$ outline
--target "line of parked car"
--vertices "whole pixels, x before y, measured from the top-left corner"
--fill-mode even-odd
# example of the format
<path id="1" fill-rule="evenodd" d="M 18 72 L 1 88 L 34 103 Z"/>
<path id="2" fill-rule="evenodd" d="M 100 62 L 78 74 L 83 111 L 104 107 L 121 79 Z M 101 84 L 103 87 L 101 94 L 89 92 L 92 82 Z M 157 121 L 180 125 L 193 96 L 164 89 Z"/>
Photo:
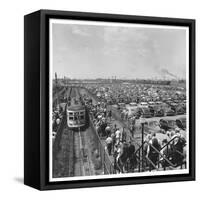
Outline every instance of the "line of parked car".
<path id="1" fill-rule="evenodd" d="M 121 112 L 128 112 L 129 117 L 130 116 L 135 116 L 137 120 L 138 119 L 141 117 L 144 118 L 159 117 L 170 116 L 181 115 L 186 114 L 186 100 L 176 100 L 176 102 L 172 100 L 169 100 L 165 101 L 158 101 L 152 102 L 154 101 L 146 102 L 142 102 L 138 104 L 136 102 L 132 102 L 128 104 L 122 103 L 118 103 L 117 106 L 118 110 L 121 110 Z"/>

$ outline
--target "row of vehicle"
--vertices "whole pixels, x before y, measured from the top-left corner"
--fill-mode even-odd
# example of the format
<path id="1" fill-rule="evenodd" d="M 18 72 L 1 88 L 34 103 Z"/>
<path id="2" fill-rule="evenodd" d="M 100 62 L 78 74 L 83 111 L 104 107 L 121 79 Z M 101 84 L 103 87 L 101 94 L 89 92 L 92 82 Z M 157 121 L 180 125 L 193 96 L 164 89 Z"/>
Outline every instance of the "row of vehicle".
<path id="1" fill-rule="evenodd" d="M 181 129 L 184 130 L 186 130 L 186 117 L 184 116 L 185 117 L 180 117 L 175 120 L 168 118 L 170 119 L 160 119 L 160 127 L 165 130 L 167 131 L 168 130 L 172 129 L 176 126 Z"/>
<path id="2" fill-rule="evenodd" d="M 136 84 L 130 84 L 126 85 L 120 84 L 110 84 L 105 85 L 101 84 L 102 85 L 93 85 L 87 86 L 88 90 L 98 97 L 99 99 L 100 100 L 112 105 L 114 104 L 123 103 L 128 104 L 132 102 L 140 103 L 140 102 L 161 101 L 167 101 L 171 99 L 177 101 L 186 99 L 186 89 L 178 86 L 153 85 L 149 84 L 150 85 Z"/>
<path id="3" fill-rule="evenodd" d="M 158 117 L 169 116 L 182 115 L 186 113 L 186 103 L 178 103 L 180 104 L 174 103 L 170 104 L 165 102 L 157 101 L 159 102 L 142 102 L 139 104 L 138 104 L 135 102 L 131 102 L 131 103 L 127 105 L 123 103 L 121 103 L 117 104 L 118 110 L 125 110 L 129 112 L 129 115 L 132 115 L 136 117 L 136 118 L 145 117 L 143 118 Z"/>
<path id="4" fill-rule="evenodd" d="M 158 120 L 155 119 L 147 121 L 145 123 L 148 130 L 145 131 L 147 131 L 160 132 L 161 130 L 168 131 L 173 130 L 177 128 L 179 128 L 181 130 L 186 131 L 186 116 L 179 116 L 181 117 L 174 118 L 168 117 L 162 118 Z"/>

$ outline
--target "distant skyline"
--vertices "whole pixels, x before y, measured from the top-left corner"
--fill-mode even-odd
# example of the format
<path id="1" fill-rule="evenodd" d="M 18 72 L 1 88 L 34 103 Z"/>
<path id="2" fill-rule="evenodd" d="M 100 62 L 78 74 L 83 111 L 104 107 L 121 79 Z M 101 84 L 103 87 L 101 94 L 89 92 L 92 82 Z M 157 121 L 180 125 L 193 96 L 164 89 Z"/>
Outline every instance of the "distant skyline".
<path id="1" fill-rule="evenodd" d="M 109 26 L 109 22 L 104 25 L 96 23 L 96 25 L 86 24 L 70 24 L 52 23 L 53 65 L 53 74 L 57 73 L 58 77 L 64 77 L 81 79 L 108 78 L 114 77 L 128 79 L 156 78 L 161 79 L 178 78 L 185 79 L 186 75 L 186 29 L 152 28 L 151 26 L 137 27 L 131 27 Z"/>

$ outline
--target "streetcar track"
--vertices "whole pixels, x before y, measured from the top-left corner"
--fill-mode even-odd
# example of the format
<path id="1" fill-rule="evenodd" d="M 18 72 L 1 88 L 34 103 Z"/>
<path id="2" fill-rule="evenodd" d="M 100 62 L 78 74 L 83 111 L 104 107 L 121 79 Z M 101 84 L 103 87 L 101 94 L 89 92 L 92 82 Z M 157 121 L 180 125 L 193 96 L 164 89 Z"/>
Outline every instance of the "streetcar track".
<path id="1" fill-rule="evenodd" d="M 61 138 L 62 142 L 62 147 L 69 150 L 67 150 L 68 152 L 66 156 L 64 153 L 60 154 L 59 160 L 56 163 L 57 168 L 60 168 L 59 164 L 61 161 L 63 169 L 62 167 L 62 169 L 63 173 L 61 174 L 66 177 L 81 176 L 90 176 L 94 174 L 94 171 L 92 166 L 93 164 L 91 158 L 90 151 L 89 153 L 90 147 L 88 144 L 89 139 L 85 131 L 81 131 L 81 130 L 76 131 L 71 129 L 68 126 L 63 129 L 62 134 L 63 137 Z M 81 95 L 79 91 L 78 88 L 76 88 L 70 87 L 63 95 L 66 99 L 78 96 L 80 99 Z M 60 175 L 56 173 L 54 177 L 60 177 L 61 175 Z M 67 140 L 71 141 L 69 142 L 66 141 L 64 135 L 66 135 Z M 59 143 L 59 147 L 61 145 L 60 141 Z"/>
<path id="2" fill-rule="evenodd" d="M 74 176 L 88 176 L 92 175 L 92 172 L 90 159 L 88 153 L 88 149 L 84 143 L 84 135 L 83 137 L 84 132 L 80 131 L 76 132 L 75 131 L 73 132 L 74 136 Z"/>

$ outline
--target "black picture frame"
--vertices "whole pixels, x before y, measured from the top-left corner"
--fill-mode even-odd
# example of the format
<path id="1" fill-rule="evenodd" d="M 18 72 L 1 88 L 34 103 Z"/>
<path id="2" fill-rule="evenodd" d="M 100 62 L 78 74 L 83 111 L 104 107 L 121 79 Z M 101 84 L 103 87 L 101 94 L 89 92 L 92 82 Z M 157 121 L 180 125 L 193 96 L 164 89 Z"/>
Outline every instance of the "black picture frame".
<path id="1" fill-rule="evenodd" d="M 76 12 L 47 10 L 40 10 L 24 16 L 24 184 L 40 190 L 63 189 L 87 187 L 122 185 L 156 183 L 164 182 L 185 181 L 190 181 L 195 180 L 195 19 L 189 19 L 167 18 L 156 17 L 138 16 L 97 13 Z M 49 91 L 48 93 L 49 82 L 49 18 L 62 19 L 85 20 L 93 21 L 136 23 L 145 24 L 162 25 L 185 26 L 189 27 L 189 83 L 190 91 L 189 98 L 190 118 L 189 125 L 190 131 L 189 148 L 189 174 L 145 176 L 139 177 L 114 178 L 104 179 L 84 180 L 53 182 L 49 182 L 49 169 L 48 165 L 49 161 L 48 152 L 49 106 Z"/>

